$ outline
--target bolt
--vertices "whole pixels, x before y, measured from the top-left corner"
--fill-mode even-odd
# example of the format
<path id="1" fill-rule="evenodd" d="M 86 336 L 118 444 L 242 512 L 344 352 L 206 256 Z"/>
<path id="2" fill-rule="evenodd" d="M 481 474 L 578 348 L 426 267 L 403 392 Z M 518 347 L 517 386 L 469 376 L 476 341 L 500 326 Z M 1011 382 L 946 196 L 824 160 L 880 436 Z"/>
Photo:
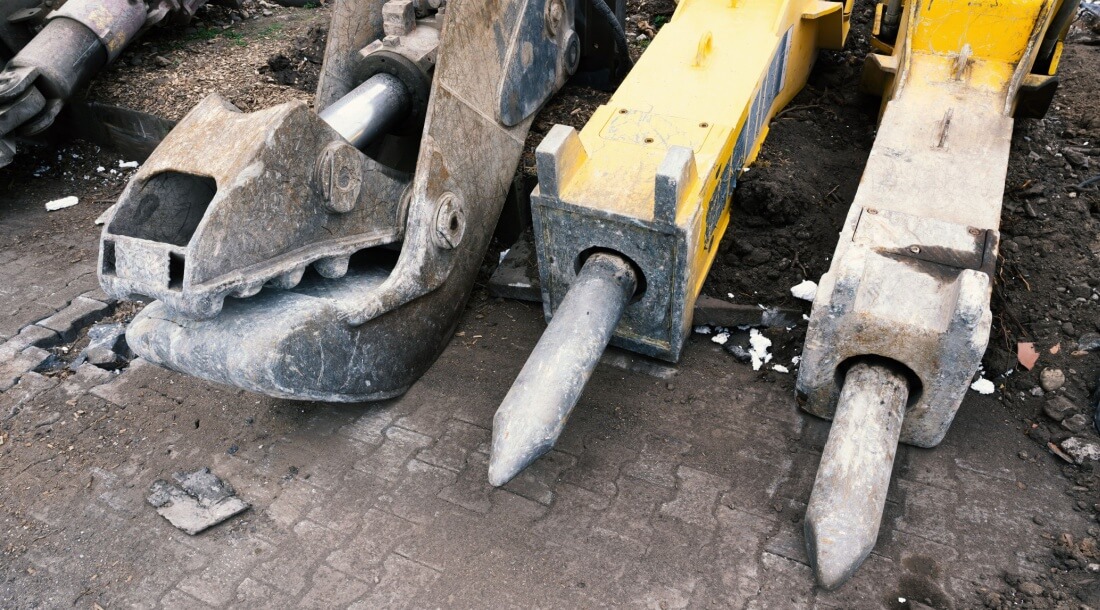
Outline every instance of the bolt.
<path id="1" fill-rule="evenodd" d="M 560 29 L 561 23 L 564 16 L 565 10 L 561 0 L 550 0 L 547 6 L 544 19 L 548 35 L 552 38 L 556 37 Z"/>
<path id="2" fill-rule="evenodd" d="M 867 214 L 876 215 L 880 212 L 876 209 L 874 208 L 867 208 L 866 210 Z"/>
<path id="3" fill-rule="evenodd" d="M 968 231 L 969 234 L 973 236 L 978 236 L 981 232 L 979 229 L 975 228 L 970 228 Z"/>
<path id="4" fill-rule="evenodd" d="M 438 247 L 445 249 L 454 249 L 461 243 L 465 230 L 465 213 L 462 201 L 458 196 L 452 193 L 445 193 L 440 197 L 436 213 L 434 241 Z"/>

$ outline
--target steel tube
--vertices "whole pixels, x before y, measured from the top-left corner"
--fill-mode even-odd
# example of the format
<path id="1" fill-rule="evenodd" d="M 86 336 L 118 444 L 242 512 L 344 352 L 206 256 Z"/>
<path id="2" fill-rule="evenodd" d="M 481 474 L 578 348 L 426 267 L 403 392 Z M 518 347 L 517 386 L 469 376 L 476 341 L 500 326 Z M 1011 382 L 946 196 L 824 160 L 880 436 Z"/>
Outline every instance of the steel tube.
<path id="1" fill-rule="evenodd" d="M 804 527 L 807 549 L 819 583 L 823 588 L 831 590 L 843 584 L 869 555 L 877 539 L 909 391 L 907 378 L 890 363 L 860 362 L 847 371 L 828 439 L 824 449 L 808 505 Z"/>
<path id="2" fill-rule="evenodd" d="M 391 129 L 407 116 L 411 103 L 411 99 L 407 87 L 397 78 L 387 73 L 378 73 L 326 108 L 320 113 L 320 117 L 353 145 L 361 149 Z"/>
<path id="3" fill-rule="evenodd" d="M 587 259 L 519 375 L 495 415 L 488 481 L 495 486 L 503 485 L 527 466 L 553 447 L 621 318 L 628 303 L 635 292 L 638 282 L 634 269 L 623 257 L 607 253 L 597 253 Z"/>

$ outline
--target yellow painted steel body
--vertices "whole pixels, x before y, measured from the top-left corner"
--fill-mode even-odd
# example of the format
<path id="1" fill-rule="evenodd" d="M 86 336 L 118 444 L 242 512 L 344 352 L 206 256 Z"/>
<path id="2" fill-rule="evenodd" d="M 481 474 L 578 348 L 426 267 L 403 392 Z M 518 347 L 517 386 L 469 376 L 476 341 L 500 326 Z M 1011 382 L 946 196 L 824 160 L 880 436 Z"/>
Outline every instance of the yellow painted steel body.
<path id="1" fill-rule="evenodd" d="M 884 95 L 879 130 L 828 272 L 822 278 L 811 315 L 797 385 L 807 411 L 830 419 L 834 414 L 846 363 L 869 356 L 889 359 L 909 369 L 921 389 L 907 409 L 899 440 L 928 448 L 939 443 L 947 431 L 987 347 L 991 318 L 989 304 L 999 240 L 999 225 L 1015 112 L 1022 93 L 1031 84 L 1048 82 L 1057 62 L 1058 45 L 1050 43 L 1062 34 L 1050 30 L 1053 17 L 1064 8 L 1058 0 L 907 0 L 895 41 L 877 45 L 891 54 L 869 56 L 863 85 Z M 1052 57 L 1039 58 L 1043 47 L 1051 48 Z"/>
<path id="2" fill-rule="evenodd" d="M 728 202 L 739 173 L 754 160 L 767 133 L 768 122 L 804 85 L 818 48 L 841 48 L 847 32 L 851 4 L 818 0 L 682 0 L 669 23 L 665 25 L 606 106 L 601 106 L 579 134 L 570 128 L 556 127 L 540 147 L 538 157 L 540 185 L 533 197 L 537 247 L 548 318 L 566 290 L 577 261 L 557 259 L 582 256 L 584 247 L 619 251 L 638 264 L 650 291 L 661 285 L 658 303 L 637 303 L 627 313 L 613 343 L 651 355 L 676 361 L 690 320 L 690 313 L 729 221 Z M 618 243 L 623 225 L 681 238 L 648 242 L 642 248 L 663 250 L 655 255 L 672 267 L 653 269 Z M 572 251 L 562 241 L 575 242 Z"/>

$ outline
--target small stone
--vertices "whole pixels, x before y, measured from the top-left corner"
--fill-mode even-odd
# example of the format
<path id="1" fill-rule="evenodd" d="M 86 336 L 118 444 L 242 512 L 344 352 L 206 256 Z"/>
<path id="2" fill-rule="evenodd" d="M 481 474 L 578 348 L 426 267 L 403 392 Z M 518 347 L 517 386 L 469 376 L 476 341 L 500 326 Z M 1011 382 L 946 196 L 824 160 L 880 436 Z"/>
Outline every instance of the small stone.
<path id="1" fill-rule="evenodd" d="M 1035 515 L 1032 519 L 1033 523 L 1037 525 L 1041 526 L 1045 525 L 1046 521 L 1043 517 L 1039 515 Z"/>
<path id="2" fill-rule="evenodd" d="M 1033 582 L 1028 581 L 1020 584 L 1018 588 L 1020 592 L 1028 595 L 1037 597 L 1042 595 L 1044 590 L 1041 586 Z"/>
<path id="3" fill-rule="evenodd" d="M 1066 322 L 1061 325 L 1062 332 L 1068 335 L 1072 336 L 1077 334 L 1076 329 L 1071 322 Z"/>
<path id="4" fill-rule="evenodd" d="M 1025 214 L 1030 218 L 1038 218 L 1039 214 L 1035 207 L 1029 202 L 1024 205 Z"/>
<path id="5" fill-rule="evenodd" d="M 1077 409 L 1076 405 L 1066 397 L 1062 396 L 1056 396 L 1046 402 L 1043 408 L 1044 413 L 1053 420 L 1060 422 L 1074 413 Z"/>
<path id="6" fill-rule="evenodd" d="M 1046 368 L 1040 374 L 1040 386 L 1044 391 L 1051 392 L 1060 389 L 1065 383 L 1065 376 L 1062 370 L 1058 369 Z"/>
<path id="7" fill-rule="evenodd" d="M 1064 158 L 1071 164 L 1078 167 L 1086 169 L 1089 167 L 1089 158 L 1085 155 L 1077 151 L 1068 149 L 1063 151 Z"/>
<path id="8" fill-rule="evenodd" d="M 267 9 L 263 9 L 265 10 L 262 10 L 262 14 L 264 17 L 268 17 L 272 16 L 273 12 Z"/>
<path id="9" fill-rule="evenodd" d="M 1072 432 L 1080 432 L 1084 430 L 1089 426 L 1091 422 L 1089 417 L 1083 414 L 1077 414 L 1062 420 L 1062 426 Z"/>
<path id="10" fill-rule="evenodd" d="M 163 56 L 154 56 L 154 63 L 158 66 L 163 67 L 167 67 L 171 65 L 171 61 Z"/>

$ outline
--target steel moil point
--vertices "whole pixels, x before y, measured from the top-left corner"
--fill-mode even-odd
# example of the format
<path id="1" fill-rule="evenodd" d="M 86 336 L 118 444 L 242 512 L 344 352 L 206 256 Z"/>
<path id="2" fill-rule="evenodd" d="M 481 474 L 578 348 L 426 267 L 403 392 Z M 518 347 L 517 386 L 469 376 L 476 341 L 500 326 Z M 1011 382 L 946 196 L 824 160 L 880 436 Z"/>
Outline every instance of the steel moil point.
<path id="1" fill-rule="evenodd" d="M 608 253 L 596 253 L 588 258 L 554 314 L 551 321 L 495 415 L 488 481 L 495 486 L 501 486 L 553 447 L 636 289 L 637 279 L 633 268 L 623 257 Z"/>
<path id="2" fill-rule="evenodd" d="M 833 422 L 816 477 L 806 513 L 805 532 L 808 553 L 820 586 L 829 590 L 837 588 L 849 578 L 871 552 L 878 534 L 909 390 L 906 377 L 888 363 L 860 362 L 851 367 L 846 374 Z"/>

